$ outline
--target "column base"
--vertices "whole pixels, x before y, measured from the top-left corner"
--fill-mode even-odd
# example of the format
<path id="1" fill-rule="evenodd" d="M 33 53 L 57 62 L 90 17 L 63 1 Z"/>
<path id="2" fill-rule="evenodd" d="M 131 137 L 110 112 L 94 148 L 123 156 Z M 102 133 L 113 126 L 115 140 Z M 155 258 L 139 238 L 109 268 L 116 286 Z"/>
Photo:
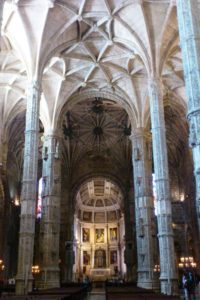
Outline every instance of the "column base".
<path id="1" fill-rule="evenodd" d="M 150 272 L 142 272 L 144 273 L 139 273 L 138 276 L 137 286 L 145 289 L 151 289 L 155 291 L 156 292 L 160 292 L 160 283 L 159 278 L 152 276 L 154 277 L 151 277 L 148 275 L 152 273 Z"/>
<path id="2" fill-rule="evenodd" d="M 128 265 L 127 263 L 126 269 L 127 267 L 126 274 L 126 280 L 129 282 L 137 282 L 137 271 L 135 266 L 131 265 Z"/>
<path id="3" fill-rule="evenodd" d="M 60 272 L 59 268 L 44 268 L 46 269 L 41 269 L 41 280 L 37 281 L 36 282 L 36 288 L 43 289 L 53 288 L 57 288 L 60 287 Z"/>
<path id="4" fill-rule="evenodd" d="M 162 279 L 160 280 L 161 288 L 161 293 L 168 295 L 179 295 L 178 285 L 178 281 L 175 279 L 168 280 L 166 279 Z"/>
<path id="5" fill-rule="evenodd" d="M 26 277 L 22 275 L 24 274 L 20 275 L 17 275 L 16 278 L 16 289 L 15 291 L 16 295 L 25 295 L 29 293 L 30 292 L 32 292 L 33 282 L 33 278 L 32 274 L 30 274 L 28 279 L 23 279 Z"/>
<path id="6" fill-rule="evenodd" d="M 66 282 L 72 282 L 74 277 L 73 274 L 73 272 L 72 267 L 66 271 Z"/>
<path id="7" fill-rule="evenodd" d="M 66 260 L 65 258 L 66 271 L 65 276 L 66 274 L 65 280 L 66 278 L 66 282 L 72 282 L 73 280 L 73 273 L 74 257 L 74 252 L 72 248 L 72 241 L 70 245 L 71 247 L 70 249 L 66 251 Z"/>

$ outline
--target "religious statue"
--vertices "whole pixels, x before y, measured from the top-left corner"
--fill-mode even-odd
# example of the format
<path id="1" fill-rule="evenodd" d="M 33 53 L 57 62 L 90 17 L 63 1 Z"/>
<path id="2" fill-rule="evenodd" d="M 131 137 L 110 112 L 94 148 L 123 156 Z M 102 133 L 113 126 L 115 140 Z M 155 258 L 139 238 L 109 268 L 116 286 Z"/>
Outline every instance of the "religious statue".
<path id="1" fill-rule="evenodd" d="M 104 249 L 99 248 L 99 249 L 95 251 L 95 267 L 98 268 L 105 268 L 106 266 L 106 253 Z"/>
<path id="2" fill-rule="evenodd" d="M 90 255 L 87 251 L 83 251 L 83 264 L 85 265 L 89 265 L 90 263 Z"/>
<path id="3" fill-rule="evenodd" d="M 116 264 L 117 262 L 117 252 L 118 251 L 114 250 L 110 252 L 110 264 Z"/>

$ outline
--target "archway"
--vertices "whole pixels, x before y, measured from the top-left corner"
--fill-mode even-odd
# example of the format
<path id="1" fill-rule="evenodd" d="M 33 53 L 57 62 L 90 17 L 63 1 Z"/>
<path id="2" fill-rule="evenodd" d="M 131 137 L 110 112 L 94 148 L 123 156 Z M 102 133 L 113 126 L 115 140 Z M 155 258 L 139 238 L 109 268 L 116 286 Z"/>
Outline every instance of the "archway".
<path id="1" fill-rule="evenodd" d="M 70 265 L 74 264 L 73 271 L 77 278 L 84 273 L 92 277 L 96 277 L 95 272 L 100 277 L 105 278 L 119 274 L 124 275 L 127 268 L 131 269 L 126 273 L 130 274 L 133 267 L 133 254 L 123 253 L 125 248 L 129 247 L 133 252 L 134 236 L 134 212 L 133 179 L 131 157 L 131 142 L 129 138 L 131 131 L 131 123 L 128 115 L 124 108 L 114 101 L 106 98 L 95 97 L 93 98 L 83 99 L 76 102 L 63 112 L 61 123 L 64 136 L 62 173 L 63 181 L 66 182 L 62 197 L 63 209 L 61 217 L 62 234 L 61 239 L 61 260 L 66 262 L 65 272 L 63 266 L 63 280 L 70 281 L 72 274 Z M 76 199 L 84 187 L 87 192 L 90 181 L 96 186 L 96 181 L 100 180 L 100 185 L 103 193 L 97 196 L 93 199 L 87 194 L 86 205 Z M 115 203 L 107 198 L 103 191 L 106 184 L 113 186 L 118 190 L 123 200 Z M 121 253 L 115 247 L 110 250 L 114 250 L 110 253 L 107 249 L 111 235 L 116 236 L 116 242 L 125 243 L 120 249 Z M 119 224 L 122 221 L 125 233 L 119 235 Z M 89 242 L 83 241 L 83 235 L 90 235 Z M 74 245 L 74 236 L 75 238 L 75 256 L 70 245 Z M 79 229 L 79 234 L 75 233 L 77 229 L 73 226 L 74 222 Z M 112 223 L 112 214 L 115 215 L 115 222 Z M 94 200 L 93 206 L 87 202 Z M 99 235 L 99 243 L 95 236 Z M 104 219 L 101 214 L 107 214 Z M 127 265 L 125 268 L 124 260 L 126 260 Z M 75 222 L 73 217 L 74 213 L 76 216 Z M 83 245 L 88 247 L 79 248 Z M 79 225 L 83 222 L 85 226 Z"/>
<path id="2" fill-rule="evenodd" d="M 76 202 L 74 223 L 75 243 L 75 261 L 74 270 L 76 277 L 80 277 L 85 274 L 95 281 L 102 280 L 115 276 L 119 277 L 123 277 L 126 271 L 124 260 L 125 241 L 124 208 L 123 209 L 124 199 L 121 189 L 114 183 L 111 180 L 104 177 L 95 177 L 97 178 L 92 178 L 81 185 L 76 196 Z"/>

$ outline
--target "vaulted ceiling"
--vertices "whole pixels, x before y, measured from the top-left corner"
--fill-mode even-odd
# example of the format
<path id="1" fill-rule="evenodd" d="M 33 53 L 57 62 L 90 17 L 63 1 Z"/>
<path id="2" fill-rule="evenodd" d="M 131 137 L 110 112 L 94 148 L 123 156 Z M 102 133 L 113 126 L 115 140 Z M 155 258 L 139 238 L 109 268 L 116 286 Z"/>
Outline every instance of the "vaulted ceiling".
<path id="1" fill-rule="evenodd" d="M 53 127 L 57 125 L 59 114 L 64 104 L 72 95 L 89 90 L 109 90 L 120 95 L 129 102 L 137 126 L 146 126 L 148 111 L 147 76 L 156 73 L 163 76 L 163 80 L 166 90 L 171 89 L 176 93 L 180 101 L 184 101 L 184 85 L 176 15 L 176 8 L 173 1 L 144 1 L 100 0 L 58 0 L 54 1 L 46 0 L 42 1 L 36 0 L 20 0 L 18 1 L 7 1 L 4 9 L 3 32 L 4 40 L 1 55 L 1 72 L 6 89 L 11 85 L 13 89 L 14 97 L 16 102 L 16 95 L 23 98 L 26 86 L 26 81 L 39 76 L 43 77 L 42 87 L 43 93 L 41 104 L 41 118 L 47 127 Z"/>
<path id="2" fill-rule="evenodd" d="M 13 131 L 12 124 L 24 123 L 24 118 L 26 103 L 26 90 L 27 82 L 39 78 L 42 92 L 40 110 L 40 118 L 45 130 L 54 129 L 63 125 L 61 121 L 66 116 L 66 112 L 70 111 L 72 117 L 83 123 L 83 115 L 76 116 L 76 111 L 87 105 L 87 99 L 90 99 L 88 105 L 98 97 L 110 101 L 116 101 L 126 112 L 132 128 L 141 126 L 150 128 L 148 89 L 148 77 L 155 75 L 162 77 L 166 107 L 169 108 L 166 117 L 168 142 L 172 159 L 181 153 L 182 143 L 187 143 L 187 123 L 185 117 L 187 106 L 183 76 L 182 62 L 179 41 L 175 1 L 171 0 L 40 0 L 6 0 L 4 7 L 2 33 L 2 49 L 0 53 L 0 124 L 2 139 L 9 141 L 10 149 L 19 145 L 23 135 L 24 125 L 20 125 L 17 133 Z M 181 118 L 171 118 L 179 112 Z M 82 98 L 82 104 L 77 104 Z"/>

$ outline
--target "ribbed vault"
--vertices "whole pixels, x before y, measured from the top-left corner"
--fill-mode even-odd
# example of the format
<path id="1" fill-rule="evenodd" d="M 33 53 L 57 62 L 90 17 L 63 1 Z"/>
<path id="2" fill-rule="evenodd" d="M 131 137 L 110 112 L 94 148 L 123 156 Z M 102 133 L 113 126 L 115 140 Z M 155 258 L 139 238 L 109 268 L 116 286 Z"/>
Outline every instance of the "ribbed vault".
<path id="1" fill-rule="evenodd" d="M 44 127 L 45 132 L 56 129 L 60 123 L 65 106 L 74 95 L 78 98 L 83 93 L 95 93 L 96 97 L 102 92 L 120 96 L 125 99 L 129 106 L 134 120 L 134 126 L 150 128 L 148 86 L 148 77 L 153 74 L 160 76 L 163 82 L 164 99 L 171 93 L 174 100 L 165 109 L 168 145 L 169 163 L 172 169 L 177 167 L 177 162 L 180 162 L 187 144 L 187 124 L 184 117 L 187 108 L 177 24 L 176 6 L 174 1 L 158 1 L 86 0 L 51 0 L 11 1 L 7 0 L 4 5 L 0 62 L 0 109 L 1 139 L 9 145 L 9 151 L 14 152 L 14 157 L 21 157 L 23 150 L 20 125 L 17 134 L 10 132 L 11 125 L 20 123 L 24 125 L 24 113 L 26 105 L 26 88 L 29 81 L 39 78 L 41 85 L 40 117 Z M 121 117 L 122 112 L 111 100 L 107 101 L 105 96 L 104 105 L 108 108 L 113 108 L 116 119 L 105 110 L 103 114 L 112 119 L 106 128 L 96 125 L 96 130 L 91 121 L 92 112 L 85 108 L 92 103 L 84 100 L 64 113 L 65 125 L 69 132 L 69 119 L 73 128 L 73 140 L 69 134 L 64 143 L 66 167 L 71 171 L 84 157 L 94 158 L 99 152 L 104 159 L 109 158 L 113 164 L 122 166 L 130 163 L 131 152 L 130 143 L 124 129 L 130 127 L 130 122 Z M 181 106 L 176 105 L 177 100 Z M 88 110 L 85 114 L 83 109 Z"/>

